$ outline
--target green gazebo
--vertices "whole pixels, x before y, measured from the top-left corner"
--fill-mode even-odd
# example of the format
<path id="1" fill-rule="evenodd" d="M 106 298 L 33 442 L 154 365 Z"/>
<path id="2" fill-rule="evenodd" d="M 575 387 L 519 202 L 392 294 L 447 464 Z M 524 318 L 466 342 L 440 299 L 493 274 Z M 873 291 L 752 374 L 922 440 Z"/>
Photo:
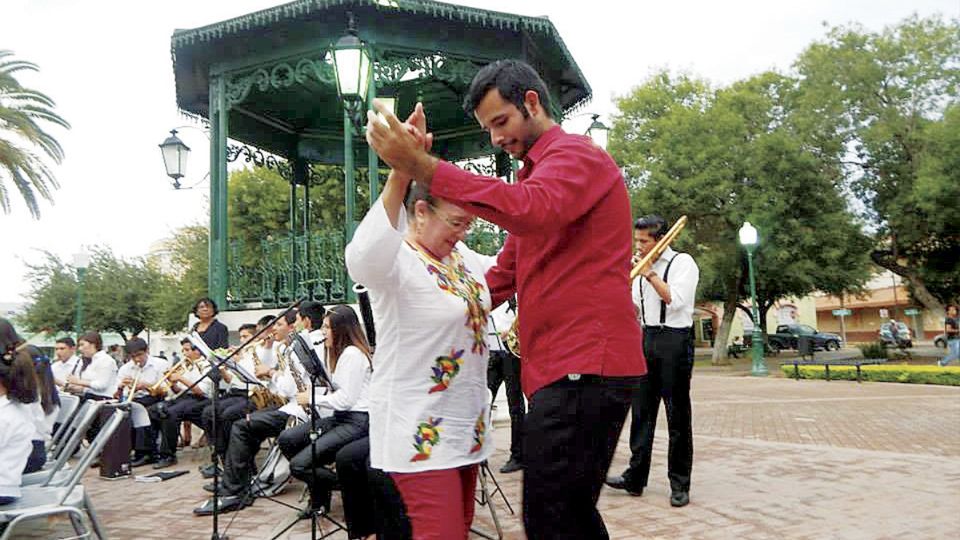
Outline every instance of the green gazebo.
<path id="1" fill-rule="evenodd" d="M 209 290 L 212 298 L 229 309 L 276 306 L 307 293 L 323 301 L 341 301 L 350 295 L 343 263 L 343 248 L 356 225 L 355 206 L 358 161 L 367 172 L 371 202 L 378 196 L 381 180 L 378 159 L 358 131 L 373 97 L 393 98 L 398 117 L 408 116 L 417 101 L 423 101 L 435 139 L 434 152 L 447 160 L 459 162 L 489 175 L 510 176 L 512 168 L 508 155 L 497 154 L 478 124 L 461 109 L 462 99 L 475 72 L 486 63 L 503 58 L 523 58 L 540 72 L 551 89 L 555 117 L 562 118 L 591 98 L 590 88 L 552 23 L 545 17 L 527 17 L 424 0 L 300 0 L 203 27 L 173 32 L 171 45 L 179 109 L 210 124 L 210 243 Z M 227 163 L 241 157 L 249 162 L 277 169 L 290 183 L 290 236 L 263 248 L 271 253 L 259 267 L 243 267 L 227 242 Z M 346 229 L 330 235 L 311 232 L 307 211 L 312 163 L 342 167 L 345 181 Z M 369 59 L 368 68 L 354 56 L 350 65 L 334 51 L 359 50 Z"/>

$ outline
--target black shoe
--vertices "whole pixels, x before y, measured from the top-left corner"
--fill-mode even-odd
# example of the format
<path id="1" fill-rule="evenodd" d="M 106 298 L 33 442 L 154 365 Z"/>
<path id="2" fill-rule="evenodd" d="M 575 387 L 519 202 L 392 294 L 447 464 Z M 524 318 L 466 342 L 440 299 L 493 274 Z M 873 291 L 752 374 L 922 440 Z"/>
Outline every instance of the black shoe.
<path id="1" fill-rule="evenodd" d="M 672 491 L 670 502 L 671 506 L 676 507 L 681 507 L 686 506 L 689 502 L 689 493 L 686 491 Z"/>
<path id="2" fill-rule="evenodd" d="M 222 475 L 222 470 L 219 470 L 216 465 L 210 464 L 205 466 L 200 467 L 199 469 L 203 478 L 208 479 L 213 477 L 215 473 Z"/>
<path id="3" fill-rule="evenodd" d="M 503 474 L 507 474 L 515 472 L 523 469 L 524 467 L 520 461 L 515 458 L 511 457 L 498 471 Z"/>
<path id="4" fill-rule="evenodd" d="M 622 475 L 610 476 L 605 480 L 606 485 L 614 489 L 623 490 L 633 496 L 642 496 L 643 491 L 643 487 L 637 487 L 628 483 Z"/>
<path id="5" fill-rule="evenodd" d="M 135 459 L 131 462 L 131 467 L 138 467 L 150 464 L 153 464 L 157 462 L 157 458 L 153 455 L 144 455 L 146 456 L 141 456 Z"/>
<path id="6" fill-rule="evenodd" d="M 218 513 L 225 513 L 240 510 L 253 503 L 248 497 L 241 495 L 232 495 L 219 497 L 218 509 Z M 213 498 L 210 498 L 201 505 L 193 510 L 194 515 L 201 516 L 213 515 Z"/>
<path id="7" fill-rule="evenodd" d="M 161 469 L 175 465 L 177 461 L 176 457 L 163 457 L 158 460 L 153 466 L 154 469 Z"/>

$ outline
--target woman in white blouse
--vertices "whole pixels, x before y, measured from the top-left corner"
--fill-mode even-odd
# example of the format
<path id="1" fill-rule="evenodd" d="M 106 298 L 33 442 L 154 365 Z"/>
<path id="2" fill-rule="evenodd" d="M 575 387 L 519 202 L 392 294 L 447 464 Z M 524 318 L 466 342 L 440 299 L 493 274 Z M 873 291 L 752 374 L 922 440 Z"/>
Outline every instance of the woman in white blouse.
<path id="1" fill-rule="evenodd" d="M 311 490 L 313 509 L 330 508 L 330 491 L 335 476 L 324 467 L 334 462 L 337 451 L 348 443 L 366 436 L 368 432 L 369 386 L 373 370 L 370 349 L 354 309 L 346 305 L 338 305 L 326 311 L 319 329 L 323 334 L 325 354 L 335 390 L 312 398 L 317 411 L 323 417 L 318 420 L 316 428 L 320 434 L 311 448 L 309 444 L 309 421 L 286 430 L 278 436 L 278 445 L 285 456 L 289 459 L 291 475 L 307 483 Z M 302 395 L 298 399 L 302 405 L 309 407 L 309 398 Z"/>
<path id="2" fill-rule="evenodd" d="M 36 430 L 30 407 L 37 401 L 37 392 L 36 381 L 33 374 L 33 362 L 27 352 L 16 348 L 23 343 L 7 319 L 0 318 L 0 508 L 18 499 L 21 495 L 20 486 L 22 474 L 33 449 L 31 442 Z"/>
<path id="3" fill-rule="evenodd" d="M 483 275 L 494 260 L 475 253 L 462 242 L 474 216 L 448 202 L 431 197 L 426 189 L 413 185 L 404 210 L 403 197 L 411 183 L 391 171 L 382 196 L 367 213 L 346 250 L 346 265 L 352 278 L 369 289 L 378 338 L 371 389 L 370 420 L 370 466 L 387 472 L 399 489 L 415 538 L 466 538 L 474 515 L 474 495 L 478 465 L 492 453 L 492 439 L 489 435 L 489 405 L 486 384 L 487 349 L 486 338 L 490 296 Z M 407 123 L 425 132 L 422 109 L 419 105 Z"/>
<path id="4" fill-rule="evenodd" d="M 114 359 L 102 350 L 103 346 L 101 335 L 97 332 L 92 331 L 81 335 L 78 341 L 78 350 L 80 354 L 80 360 L 76 366 L 75 373 L 67 377 L 68 390 L 81 395 L 83 399 L 107 400 L 113 398 L 117 388 L 117 376 L 118 368 Z"/>

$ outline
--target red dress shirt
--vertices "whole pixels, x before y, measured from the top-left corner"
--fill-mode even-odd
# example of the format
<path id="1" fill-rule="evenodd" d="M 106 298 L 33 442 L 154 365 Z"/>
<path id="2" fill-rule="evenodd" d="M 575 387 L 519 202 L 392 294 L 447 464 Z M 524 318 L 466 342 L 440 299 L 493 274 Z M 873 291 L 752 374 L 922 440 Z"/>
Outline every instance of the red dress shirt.
<path id="1" fill-rule="evenodd" d="M 628 197 L 622 175 L 612 158 L 585 136 L 567 134 L 557 125 L 542 134 L 529 150 L 515 185 L 497 179 L 472 174 L 441 160 L 432 180 L 431 194 L 454 203 L 506 229 L 510 233 L 494 267 L 485 274 L 495 307 L 517 292 L 522 359 L 522 385 L 526 396 L 572 373 L 611 376 L 638 376 L 646 373 L 640 329 L 632 303 L 629 280 L 632 237 L 631 217 Z"/>

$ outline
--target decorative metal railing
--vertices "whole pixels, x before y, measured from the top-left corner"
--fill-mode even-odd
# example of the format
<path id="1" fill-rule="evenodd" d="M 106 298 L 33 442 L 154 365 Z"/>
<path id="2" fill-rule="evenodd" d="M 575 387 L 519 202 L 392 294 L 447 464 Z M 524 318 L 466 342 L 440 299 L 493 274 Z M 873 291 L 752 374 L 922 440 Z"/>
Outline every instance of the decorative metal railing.
<path id="1" fill-rule="evenodd" d="M 231 241 L 228 271 L 227 303 L 231 309 L 254 308 L 272 308 L 287 304 L 298 298 L 310 297 L 323 302 L 339 302 L 347 299 L 347 278 L 344 259 L 344 237 L 342 231 L 325 231 L 302 235 L 289 235 L 262 240 L 253 257 L 243 249 L 243 243 L 238 240 Z"/>

